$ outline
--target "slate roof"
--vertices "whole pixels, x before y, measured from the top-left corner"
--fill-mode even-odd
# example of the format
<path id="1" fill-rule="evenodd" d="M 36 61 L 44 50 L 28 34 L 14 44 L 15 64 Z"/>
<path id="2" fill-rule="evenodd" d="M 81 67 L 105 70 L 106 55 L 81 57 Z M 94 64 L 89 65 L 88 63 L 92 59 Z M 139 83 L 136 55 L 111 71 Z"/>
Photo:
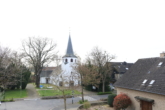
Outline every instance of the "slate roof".
<path id="1" fill-rule="evenodd" d="M 124 74 L 128 69 L 129 71 L 129 69 L 133 64 L 134 63 L 121 62 L 110 62 L 112 65 L 117 71 L 117 73 L 122 74 Z"/>
<path id="2" fill-rule="evenodd" d="M 115 87 L 119 87 L 124 88 L 135 90 L 147 92 L 158 94 L 165 95 L 165 58 L 148 58 L 144 59 L 139 59 L 123 76 L 123 77 L 118 80 L 114 85 Z M 153 84 L 150 84 L 152 80 L 154 80 Z M 159 66 L 159 63 L 162 62 L 162 65 Z M 145 79 L 147 80 L 146 82 L 144 81 Z"/>
<path id="3" fill-rule="evenodd" d="M 68 41 L 67 50 L 65 56 L 62 57 L 76 57 L 77 58 L 74 54 L 72 46 L 71 38 L 69 34 L 69 37 Z"/>
<path id="4" fill-rule="evenodd" d="M 42 73 L 41 71 L 40 77 L 50 77 L 51 73 L 55 70 L 56 67 L 45 67 L 42 69 Z"/>

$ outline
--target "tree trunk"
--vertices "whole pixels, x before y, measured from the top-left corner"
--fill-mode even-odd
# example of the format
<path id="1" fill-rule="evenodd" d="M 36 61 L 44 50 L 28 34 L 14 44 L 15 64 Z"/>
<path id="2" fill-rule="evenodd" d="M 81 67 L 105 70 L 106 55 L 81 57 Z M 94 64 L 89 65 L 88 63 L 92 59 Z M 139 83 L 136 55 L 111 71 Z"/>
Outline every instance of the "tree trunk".
<path id="1" fill-rule="evenodd" d="M 64 102 L 65 110 L 67 110 L 66 107 L 66 98 L 65 96 Z"/>
<path id="2" fill-rule="evenodd" d="M 36 87 L 39 88 L 40 86 L 40 81 L 39 83 L 40 79 L 40 75 L 36 75 Z"/>
<path id="3" fill-rule="evenodd" d="M 35 78 L 36 76 L 35 80 L 36 78 L 35 84 L 36 82 L 36 87 L 39 88 L 40 86 L 40 74 L 42 70 L 42 68 L 40 69 L 36 69 L 35 72 L 36 75 Z"/>
<path id="4" fill-rule="evenodd" d="M 105 90 L 105 83 L 106 82 L 102 81 L 102 91 L 104 94 Z"/>
<path id="5" fill-rule="evenodd" d="M 37 88 L 37 74 L 36 73 L 34 78 L 35 80 L 35 84 Z"/>
<path id="6" fill-rule="evenodd" d="M 84 94 L 83 87 L 83 83 L 82 74 L 81 77 L 81 86 L 82 98 L 83 103 L 84 101 Z"/>
<path id="7" fill-rule="evenodd" d="M 65 110 L 68 110 L 66 109 L 66 96 L 65 95 L 63 95 L 63 98 L 64 98 L 64 108 Z M 64 91 L 63 91 L 64 92 Z M 64 94 L 64 93 L 63 94 Z"/>
<path id="8" fill-rule="evenodd" d="M 82 100 L 84 103 L 84 97 L 83 86 L 81 85 L 82 96 Z"/>

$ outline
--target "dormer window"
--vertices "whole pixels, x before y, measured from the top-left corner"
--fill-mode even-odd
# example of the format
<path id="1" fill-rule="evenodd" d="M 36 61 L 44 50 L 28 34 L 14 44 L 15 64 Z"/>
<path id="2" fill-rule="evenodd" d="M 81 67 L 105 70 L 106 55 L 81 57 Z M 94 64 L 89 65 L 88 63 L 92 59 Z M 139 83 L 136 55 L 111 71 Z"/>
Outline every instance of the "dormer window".
<path id="1" fill-rule="evenodd" d="M 147 81 L 147 79 L 146 79 L 141 83 L 145 84 Z"/>
<path id="2" fill-rule="evenodd" d="M 142 81 L 142 86 L 144 86 L 147 81 L 147 79 L 144 79 L 143 83 Z"/>
<path id="3" fill-rule="evenodd" d="M 155 81 L 156 80 L 150 80 L 152 81 L 148 84 L 152 85 Z"/>
<path id="4" fill-rule="evenodd" d="M 155 81 L 156 80 L 151 80 L 148 86 L 151 87 Z"/>
<path id="5" fill-rule="evenodd" d="M 164 63 L 162 62 L 160 62 L 157 67 L 162 67 L 160 66 Z"/>
<path id="6" fill-rule="evenodd" d="M 72 59 L 69 61 L 73 62 L 73 59 Z"/>

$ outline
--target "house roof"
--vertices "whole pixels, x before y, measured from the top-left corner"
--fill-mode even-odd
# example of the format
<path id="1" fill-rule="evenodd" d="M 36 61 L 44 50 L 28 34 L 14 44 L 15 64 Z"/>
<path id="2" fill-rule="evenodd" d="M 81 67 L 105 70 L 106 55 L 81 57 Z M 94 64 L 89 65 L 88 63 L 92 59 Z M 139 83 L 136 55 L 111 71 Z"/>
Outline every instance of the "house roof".
<path id="1" fill-rule="evenodd" d="M 67 49 L 65 56 L 62 57 L 76 57 L 74 54 L 72 46 L 72 43 L 70 35 L 69 36 L 68 42 Z"/>
<path id="2" fill-rule="evenodd" d="M 50 77 L 51 73 L 55 70 L 56 67 L 45 67 L 42 69 L 42 73 L 41 71 L 40 77 Z"/>
<path id="3" fill-rule="evenodd" d="M 129 69 L 133 64 L 134 63 L 121 62 L 110 62 L 114 68 L 119 72 L 117 73 L 125 73 L 128 69 L 129 71 Z"/>
<path id="4" fill-rule="evenodd" d="M 165 58 L 148 58 L 144 59 L 140 59 L 133 65 L 132 66 L 114 85 L 115 87 L 119 87 L 124 88 L 135 90 L 147 92 L 158 94 L 165 95 L 165 62 Z"/>

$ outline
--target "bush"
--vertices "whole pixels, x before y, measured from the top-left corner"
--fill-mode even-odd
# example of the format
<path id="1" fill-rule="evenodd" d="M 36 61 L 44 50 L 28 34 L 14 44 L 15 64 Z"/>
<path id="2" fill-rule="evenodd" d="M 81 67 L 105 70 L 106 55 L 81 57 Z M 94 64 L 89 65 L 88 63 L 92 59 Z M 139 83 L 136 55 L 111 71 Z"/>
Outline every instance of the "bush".
<path id="1" fill-rule="evenodd" d="M 111 94 L 113 92 L 98 92 L 97 95 L 102 95 L 107 94 Z"/>
<path id="2" fill-rule="evenodd" d="M 85 86 L 85 89 L 89 91 L 92 91 L 92 85 L 89 85 Z"/>
<path id="3" fill-rule="evenodd" d="M 107 103 L 108 99 L 106 98 L 102 98 L 99 100 L 104 101 L 106 101 Z"/>
<path id="4" fill-rule="evenodd" d="M 84 100 L 84 102 L 81 100 L 79 100 L 79 104 L 84 104 L 82 103 L 88 102 L 88 100 Z"/>
<path id="5" fill-rule="evenodd" d="M 84 100 L 84 102 L 88 102 L 88 100 Z"/>
<path id="6" fill-rule="evenodd" d="M 84 102 L 83 107 L 83 108 L 87 109 L 90 108 L 91 104 L 89 102 Z"/>
<path id="7" fill-rule="evenodd" d="M 79 100 L 79 104 L 83 104 L 83 101 L 81 100 Z"/>
<path id="8" fill-rule="evenodd" d="M 113 105 L 115 109 L 115 110 L 124 109 L 128 107 L 130 104 L 131 106 L 131 101 L 129 97 L 125 94 L 121 93 L 122 94 L 117 95 L 114 99 Z"/>
<path id="9" fill-rule="evenodd" d="M 108 97 L 108 103 L 110 107 L 113 107 L 113 103 L 114 99 L 116 96 L 116 94 L 110 94 Z"/>
<path id="10" fill-rule="evenodd" d="M 0 101 L 2 102 L 13 102 L 15 100 L 12 98 L 10 99 L 4 99 Z"/>

